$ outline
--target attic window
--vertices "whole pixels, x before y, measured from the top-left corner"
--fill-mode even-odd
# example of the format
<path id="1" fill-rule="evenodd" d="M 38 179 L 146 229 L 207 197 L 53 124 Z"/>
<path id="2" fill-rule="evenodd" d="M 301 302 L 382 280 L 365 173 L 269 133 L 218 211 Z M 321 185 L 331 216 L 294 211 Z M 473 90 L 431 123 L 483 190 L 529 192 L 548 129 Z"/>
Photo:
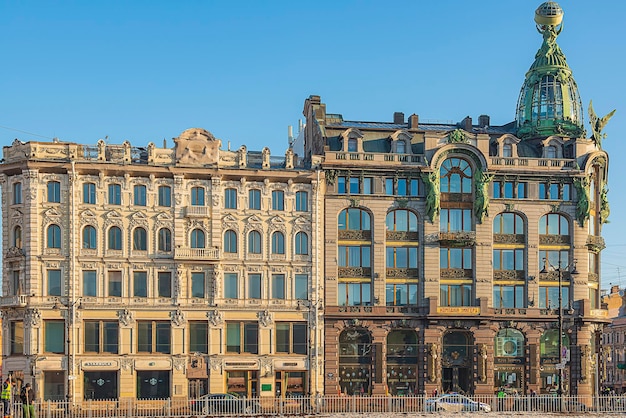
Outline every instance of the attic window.
<path id="1" fill-rule="evenodd" d="M 401 154 L 405 154 L 406 152 L 406 143 L 403 141 L 397 141 L 396 144 L 396 153 Z"/>
<path id="2" fill-rule="evenodd" d="M 348 152 L 357 152 L 358 150 L 358 144 L 357 139 L 353 138 L 350 138 L 348 141 Z"/>
<path id="3" fill-rule="evenodd" d="M 502 149 L 503 153 L 502 157 L 512 157 L 513 155 L 512 145 L 510 144 L 504 144 Z"/>

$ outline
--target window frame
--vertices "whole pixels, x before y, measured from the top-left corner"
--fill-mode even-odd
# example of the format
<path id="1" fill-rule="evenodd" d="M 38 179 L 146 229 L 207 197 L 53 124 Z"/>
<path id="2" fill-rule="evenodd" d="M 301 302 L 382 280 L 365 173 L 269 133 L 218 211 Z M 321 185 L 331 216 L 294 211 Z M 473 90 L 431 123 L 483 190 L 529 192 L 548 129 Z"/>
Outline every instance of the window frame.
<path id="1" fill-rule="evenodd" d="M 91 182 L 86 182 L 84 183 L 83 184 L 83 203 L 86 204 L 95 204 L 97 203 L 97 199 L 96 184 Z"/>
<path id="2" fill-rule="evenodd" d="M 147 189 L 145 185 L 141 184 L 137 184 L 133 186 L 133 204 L 136 206 L 147 206 Z"/>
<path id="3" fill-rule="evenodd" d="M 47 203 L 61 203 L 61 184 L 59 181 L 53 180 L 47 182 Z"/>

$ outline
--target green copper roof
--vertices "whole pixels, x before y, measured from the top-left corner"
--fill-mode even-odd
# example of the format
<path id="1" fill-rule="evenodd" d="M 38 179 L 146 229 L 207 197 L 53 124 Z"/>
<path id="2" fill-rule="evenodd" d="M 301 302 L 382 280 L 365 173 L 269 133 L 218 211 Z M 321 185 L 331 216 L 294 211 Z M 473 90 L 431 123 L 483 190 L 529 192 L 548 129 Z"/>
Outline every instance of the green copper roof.
<path id="1" fill-rule="evenodd" d="M 577 86 L 567 62 L 565 56 L 556 42 L 557 37 L 563 29 L 562 21 L 563 11 L 556 2 L 549 1 L 542 4 L 535 12 L 535 21 L 539 32 L 543 37 L 543 42 L 528 72 L 520 93 L 517 107 L 516 118 L 517 136 L 522 139 L 540 138 L 555 135 L 571 137 L 579 137 L 584 133 L 581 101 Z"/>

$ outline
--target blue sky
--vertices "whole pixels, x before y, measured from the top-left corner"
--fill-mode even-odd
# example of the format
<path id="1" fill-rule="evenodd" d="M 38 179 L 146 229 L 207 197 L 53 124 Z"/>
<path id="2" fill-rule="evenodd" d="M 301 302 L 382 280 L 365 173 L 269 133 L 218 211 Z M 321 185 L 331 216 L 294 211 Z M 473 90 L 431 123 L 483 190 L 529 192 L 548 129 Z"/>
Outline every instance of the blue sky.
<path id="1" fill-rule="evenodd" d="M 268 145 L 275 156 L 283 154 L 287 146 L 287 125 L 298 125 L 306 96 L 319 94 L 329 111 L 353 120 L 391 121 L 393 112 L 417 113 L 421 120 L 459 121 L 466 116 L 490 115 L 492 124 L 512 122 L 519 90 L 542 40 L 533 23 L 534 11 L 542 1 L 462 0 L 414 1 L 147 1 L 0 1 L 0 92 L 0 145 L 9 145 L 13 139 L 40 140 L 51 138 L 90 144 L 107 135 L 111 144 L 129 140 L 136 146 L 169 141 L 189 127 L 204 127 L 233 148 L 244 144 L 256 150 Z M 608 246 L 603 252 L 603 289 L 611 283 L 626 286 L 626 221 L 625 217 L 626 187 L 620 168 L 626 148 L 623 138 L 626 127 L 626 89 L 624 79 L 626 28 L 622 19 L 626 12 L 625 1 L 563 0 L 564 28 L 558 42 L 567 57 L 579 87 L 585 111 L 591 98 L 600 116 L 617 107 L 617 112 L 606 128 L 607 138 L 603 143 L 610 156 L 609 196 L 612 212 L 603 232 Z"/>

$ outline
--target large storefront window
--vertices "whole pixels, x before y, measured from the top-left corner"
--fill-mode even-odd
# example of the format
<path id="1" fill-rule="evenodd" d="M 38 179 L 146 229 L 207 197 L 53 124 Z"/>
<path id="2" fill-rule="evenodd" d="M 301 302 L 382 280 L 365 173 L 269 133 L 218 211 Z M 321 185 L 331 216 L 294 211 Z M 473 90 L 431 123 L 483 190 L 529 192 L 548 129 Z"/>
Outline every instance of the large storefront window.
<path id="1" fill-rule="evenodd" d="M 387 339 L 387 385 L 389 392 L 392 396 L 405 396 L 418 394 L 418 381 L 417 376 L 418 350 L 417 335 L 415 331 L 409 330 L 397 330 L 389 333 Z"/>
<path id="2" fill-rule="evenodd" d="M 371 388 L 372 348 L 371 337 L 369 333 L 362 329 L 351 328 L 343 331 L 339 337 L 339 374 L 338 378 L 340 386 L 341 393 L 347 395 L 369 395 Z"/>
<path id="3" fill-rule="evenodd" d="M 65 391 L 67 379 L 66 379 L 64 371 L 44 371 L 43 400 L 48 400 L 57 401 L 65 399 Z"/>
<path id="4" fill-rule="evenodd" d="M 541 386 L 539 392 L 547 394 L 554 394 L 558 391 L 560 371 L 556 366 L 560 361 L 560 357 L 566 358 L 569 351 L 570 340 L 568 334 L 562 334 L 561 355 L 559 355 L 559 331 L 555 329 L 544 331 L 540 339 Z M 563 384 L 564 394 L 569 392 L 568 383 L 569 367 L 570 363 L 566 363 L 566 367 L 562 370 L 563 378 Z"/>
<path id="5" fill-rule="evenodd" d="M 259 396 L 258 385 L 258 371 L 254 370 L 246 370 L 242 371 L 227 371 L 227 392 L 237 394 L 243 397 L 255 397 Z"/>
<path id="6" fill-rule="evenodd" d="M 525 372 L 524 335 L 519 331 L 511 328 L 507 328 L 499 331 L 494 341 L 495 347 L 494 392 L 504 388 L 506 393 L 513 395 L 518 394 L 523 394 L 526 386 L 524 376 Z"/>
<path id="7" fill-rule="evenodd" d="M 278 371 L 276 373 L 275 384 L 276 396 L 283 397 L 302 397 L 307 393 L 306 382 L 306 372 L 302 371 Z"/>
<path id="8" fill-rule="evenodd" d="M 164 370 L 162 371 L 137 371 L 137 398 L 142 399 L 164 399 L 170 397 L 170 370 Z"/>
<path id="9" fill-rule="evenodd" d="M 92 399 L 96 400 L 107 399 L 114 399 L 118 398 L 118 375 L 117 371 L 95 371 L 93 372 L 84 372 L 84 399 L 88 400 Z"/>

